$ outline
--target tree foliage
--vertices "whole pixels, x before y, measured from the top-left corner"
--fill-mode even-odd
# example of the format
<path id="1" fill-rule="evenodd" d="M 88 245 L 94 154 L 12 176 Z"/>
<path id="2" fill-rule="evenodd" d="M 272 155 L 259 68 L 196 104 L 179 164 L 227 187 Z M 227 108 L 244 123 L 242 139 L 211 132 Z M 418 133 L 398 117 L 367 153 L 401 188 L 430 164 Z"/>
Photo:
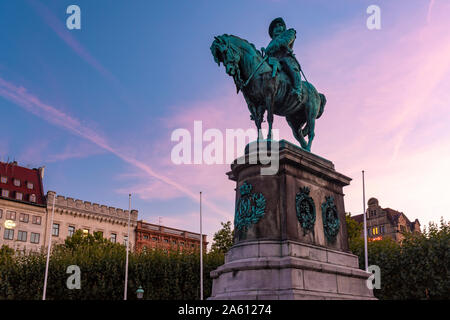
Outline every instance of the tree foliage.
<path id="1" fill-rule="evenodd" d="M 126 247 L 120 244 L 114 243 L 102 238 L 100 234 L 86 235 L 75 233 L 72 237 L 67 239 L 64 244 L 55 246 L 52 252 L 50 260 L 47 293 L 47 300 L 122 300 L 124 289 L 125 263 Z M 200 271 L 199 252 L 165 251 L 158 249 L 139 252 L 130 252 L 129 256 L 128 287 L 128 300 L 136 299 L 136 291 L 141 285 L 145 291 L 144 299 L 170 300 L 175 299 L 195 300 L 200 298 Z M 8 255 L 8 259 L 1 258 L 6 249 L 1 248 L 0 253 L 0 299 L 30 300 L 42 298 L 46 258 L 45 252 L 25 255 Z M 224 263 L 224 255 L 219 253 L 204 254 L 203 261 L 204 297 L 211 295 L 212 280 L 209 275 L 211 271 Z M 66 272 L 69 265 L 78 265 L 81 271 L 81 289 L 67 289 L 66 282 L 69 276 Z"/>
<path id="2" fill-rule="evenodd" d="M 231 227 L 231 221 L 227 221 L 226 223 L 222 222 L 221 221 L 222 228 L 214 234 L 213 241 L 213 243 L 211 247 L 211 251 L 218 253 L 226 253 L 231 248 L 233 244 L 234 232 Z"/>
<path id="3" fill-rule="evenodd" d="M 428 229 L 419 234 L 415 233 L 405 233 L 405 238 L 400 244 L 388 238 L 378 241 L 368 242 L 368 264 L 380 266 L 381 274 L 381 289 L 374 289 L 375 296 L 380 299 L 450 299 L 450 224 L 441 219 L 440 224 L 430 223 Z M 364 270 L 364 242 L 361 236 L 353 238 L 349 238 L 350 250 L 359 257 L 360 268 Z"/>

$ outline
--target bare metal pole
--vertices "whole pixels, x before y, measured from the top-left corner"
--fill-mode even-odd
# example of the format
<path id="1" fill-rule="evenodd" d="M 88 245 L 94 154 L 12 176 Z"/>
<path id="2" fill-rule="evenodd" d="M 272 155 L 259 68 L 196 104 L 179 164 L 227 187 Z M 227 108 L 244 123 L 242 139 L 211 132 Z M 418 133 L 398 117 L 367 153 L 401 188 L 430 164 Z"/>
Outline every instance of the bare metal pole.
<path id="1" fill-rule="evenodd" d="M 365 198 L 365 187 L 364 174 L 364 170 L 362 171 L 363 191 L 363 207 L 364 227 L 364 239 L 365 259 L 365 270 L 368 271 L 368 258 L 367 239 L 367 221 L 366 217 Z"/>
<path id="2" fill-rule="evenodd" d="M 202 192 L 200 192 L 200 300 L 203 300 L 203 244 L 202 225 Z"/>
<path id="3" fill-rule="evenodd" d="M 52 237 L 52 230 L 53 224 L 54 210 L 55 204 L 56 194 L 54 194 L 52 212 L 50 224 L 49 240 L 48 247 L 47 257 L 46 261 L 46 265 L 44 281 L 43 295 L 42 300 L 46 300 L 46 294 L 48 275 L 49 261 L 51 249 Z"/>
<path id="4" fill-rule="evenodd" d="M 130 226 L 131 206 L 131 194 L 129 194 L 129 205 L 128 224 L 128 233 L 127 237 L 126 256 L 125 275 L 124 297 L 124 300 L 127 300 L 127 293 L 128 273 L 128 259 L 129 253 L 130 233 Z"/>

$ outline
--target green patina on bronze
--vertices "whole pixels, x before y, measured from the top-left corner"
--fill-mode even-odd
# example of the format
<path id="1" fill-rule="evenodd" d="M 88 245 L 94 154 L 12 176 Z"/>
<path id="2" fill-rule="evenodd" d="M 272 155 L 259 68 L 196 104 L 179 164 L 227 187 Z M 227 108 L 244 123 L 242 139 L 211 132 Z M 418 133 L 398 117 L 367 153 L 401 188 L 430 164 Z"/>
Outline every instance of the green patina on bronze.
<path id="1" fill-rule="evenodd" d="M 292 50 L 297 32 L 293 29 L 286 29 L 286 24 L 280 17 L 270 23 L 269 32 L 272 39 L 267 48 L 258 50 L 249 42 L 236 36 L 226 34 L 216 37 L 210 48 L 215 61 L 219 65 L 223 62 L 227 74 L 233 78 L 236 86 L 237 92 L 242 91 L 251 115 L 259 132 L 258 139 L 262 139 L 260 130 L 264 114 L 267 110 L 267 119 L 269 128 L 267 140 L 271 140 L 272 135 L 273 115 L 284 116 L 292 130 L 294 136 L 304 150 L 311 151 L 311 145 L 314 138 L 315 120 L 322 115 L 326 101 L 325 96 L 317 91 L 313 85 L 307 81 L 301 81 L 301 68 Z M 308 135 L 308 142 L 304 139 Z"/>
<path id="2" fill-rule="evenodd" d="M 313 199 L 309 196 L 310 188 L 306 187 L 302 187 L 296 195 L 296 211 L 298 220 L 301 224 L 303 231 L 304 236 L 309 232 L 314 230 L 314 226 L 316 219 L 316 212 L 315 205 Z"/>
<path id="3" fill-rule="evenodd" d="M 236 207 L 234 223 L 236 230 L 247 232 L 248 228 L 253 224 L 258 223 L 260 219 L 264 216 L 266 205 L 266 200 L 262 193 L 251 193 L 252 185 L 246 182 L 239 188 L 240 192 L 240 197 L 237 203 Z"/>
<path id="4" fill-rule="evenodd" d="M 322 210 L 323 227 L 325 236 L 329 242 L 334 242 L 338 233 L 340 228 L 340 224 L 338 212 L 335 204 L 334 203 L 334 198 L 331 196 L 326 196 L 325 201 L 321 206 Z"/>

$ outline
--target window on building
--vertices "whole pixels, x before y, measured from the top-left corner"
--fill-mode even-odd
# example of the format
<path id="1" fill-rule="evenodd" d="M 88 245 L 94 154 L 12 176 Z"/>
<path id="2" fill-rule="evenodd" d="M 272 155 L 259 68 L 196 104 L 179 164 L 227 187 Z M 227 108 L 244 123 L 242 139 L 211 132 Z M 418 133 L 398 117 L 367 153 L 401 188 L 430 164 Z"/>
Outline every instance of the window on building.
<path id="1" fill-rule="evenodd" d="M 372 230 L 372 235 L 378 235 L 379 233 L 378 227 L 373 227 Z"/>
<path id="2" fill-rule="evenodd" d="M 68 229 L 68 235 L 69 237 L 73 236 L 73 235 L 75 232 L 75 227 L 73 226 L 69 226 Z"/>
<path id="3" fill-rule="evenodd" d="M 406 232 L 406 227 L 403 225 L 400 226 L 400 231 L 404 233 Z"/>
<path id="4" fill-rule="evenodd" d="M 164 239 L 164 242 L 167 243 L 170 241 L 168 239 Z"/>
<path id="5" fill-rule="evenodd" d="M 157 237 L 152 237 L 153 242 L 154 241 L 157 241 L 158 240 Z"/>
<path id="6" fill-rule="evenodd" d="M 19 221 L 21 222 L 28 223 L 29 221 L 29 214 L 21 213 L 20 212 Z"/>
<path id="7" fill-rule="evenodd" d="M 52 229 L 52 235 L 55 236 L 59 236 L 59 229 L 60 225 L 55 223 L 54 222 Z"/>
<path id="8" fill-rule="evenodd" d="M 8 180 L 9 179 L 5 176 L 1 176 L 1 181 L 0 179 L 1 183 L 6 184 Z"/>
<path id="9" fill-rule="evenodd" d="M 15 222 L 16 218 L 16 212 L 11 211 L 7 211 L 6 218 L 6 219 L 10 220 L 14 220 Z"/>
<path id="10" fill-rule="evenodd" d="M 9 190 L 3 189 L 2 190 L 2 197 L 9 197 Z"/>
<path id="11" fill-rule="evenodd" d="M 18 179 L 14 179 L 13 182 L 14 186 L 20 187 L 20 180 Z"/>
<path id="12" fill-rule="evenodd" d="M 84 235 L 90 234 L 89 233 L 89 229 L 82 229 L 83 236 Z"/>
<path id="13" fill-rule="evenodd" d="M 177 241 L 176 240 L 172 240 L 172 244 L 177 244 Z"/>
<path id="14" fill-rule="evenodd" d="M 146 240 L 150 239 L 149 238 L 149 236 L 147 235 L 143 235 L 143 239 Z"/>
<path id="15" fill-rule="evenodd" d="M 17 240 L 20 241 L 26 242 L 27 240 L 27 232 L 25 231 L 20 231 L 19 229 L 18 233 L 18 237 Z"/>
<path id="16" fill-rule="evenodd" d="M 33 183 L 31 182 L 27 182 L 27 189 L 28 189 L 32 190 L 34 187 Z"/>
<path id="17" fill-rule="evenodd" d="M 191 247 L 194 248 L 195 246 L 195 244 L 191 244 Z"/>
<path id="18" fill-rule="evenodd" d="M 183 246 L 184 246 L 184 242 L 180 242 L 180 245 Z"/>
<path id="19" fill-rule="evenodd" d="M 380 227 L 380 233 L 383 234 L 385 233 L 385 227 L 386 226 L 382 225 Z"/>
<path id="20" fill-rule="evenodd" d="M 29 197 L 29 201 L 34 203 L 35 201 L 36 203 L 36 195 L 35 194 L 31 194 Z"/>
<path id="21" fill-rule="evenodd" d="M 32 223 L 35 224 L 40 225 L 41 223 L 41 217 L 39 216 L 32 216 Z"/>
<path id="22" fill-rule="evenodd" d="M 15 195 L 16 200 L 23 200 L 23 194 L 20 192 L 16 192 Z"/>
<path id="23" fill-rule="evenodd" d="M 12 229 L 5 229 L 4 232 L 4 239 L 9 240 L 13 240 L 14 238 L 14 230 Z"/>
<path id="24" fill-rule="evenodd" d="M 113 233 L 112 232 L 110 239 L 111 242 L 116 243 L 117 239 L 117 235 Z"/>
<path id="25" fill-rule="evenodd" d="M 128 236 L 124 236 L 123 243 L 125 246 L 127 245 L 128 241 Z"/>
<path id="26" fill-rule="evenodd" d="M 40 234 L 38 233 L 34 233 L 32 232 L 30 236 L 30 241 L 31 243 L 35 243 L 38 244 L 40 240 Z"/>

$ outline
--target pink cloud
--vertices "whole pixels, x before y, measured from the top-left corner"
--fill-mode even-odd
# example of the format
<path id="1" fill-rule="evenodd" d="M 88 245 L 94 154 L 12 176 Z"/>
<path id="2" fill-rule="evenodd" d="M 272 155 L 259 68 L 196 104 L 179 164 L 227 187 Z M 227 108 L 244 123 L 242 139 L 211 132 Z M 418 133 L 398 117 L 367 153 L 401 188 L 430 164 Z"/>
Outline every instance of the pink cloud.
<path id="1" fill-rule="evenodd" d="M 350 186 L 345 188 L 347 210 L 357 213 L 362 212 L 361 170 L 365 169 L 370 178 L 366 180 L 367 196 L 378 196 L 382 205 L 397 208 L 413 218 L 419 217 L 422 223 L 431 220 L 437 221 L 445 205 L 439 188 L 443 187 L 442 175 L 448 174 L 446 163 L 450 160 L 448 150 L 450 143 L 446 129 L 450 120 L 448 109 L 450 78 L 450 39 L 448 19 L 435 19 L 427 24 L 423 21 L 402 19 L 388 30 L 368 31 L 358 22 L 349 25 L 339 31 L 329 39 L 323 39 L 303 50 L 311 55 L 306 57 L 308 69 L 313 70 L 318 84 L 325 92 L 328 101 L 323 118 L 318 121 L 318 137 L 315 152 L 335 162 L 337 169 L 355 179 Z M 450 11 L 449 3 L 435 3 L 436 14 L 445 17 Z M 428 201 L 422 199 L 421 194 L 429 194 Z M 431 202 L 434 206 L 427 209 L 425 203 Z"/>
<path id="2" fill-rule="evenodd" d="M 427 14 L 427 22 L 429 23 L 431 21 L 431 17 L 432 11 L 435 1 L 436 0 L 430 0 Z"/>

